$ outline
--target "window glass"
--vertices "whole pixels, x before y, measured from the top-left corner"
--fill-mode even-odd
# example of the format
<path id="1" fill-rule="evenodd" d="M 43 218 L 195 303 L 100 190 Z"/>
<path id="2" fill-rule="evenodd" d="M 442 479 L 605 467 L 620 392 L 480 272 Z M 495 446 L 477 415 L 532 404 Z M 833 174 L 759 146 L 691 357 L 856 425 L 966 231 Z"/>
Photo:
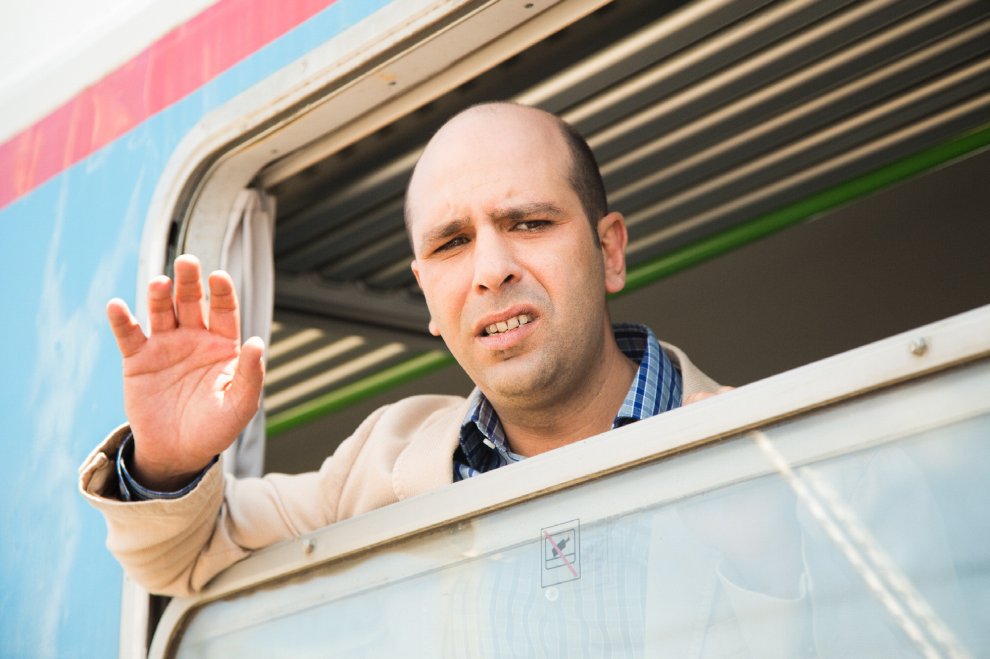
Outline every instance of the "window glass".
<path id="1" fill-rule="evenodd" d="M 208 604 L 196 613 L 183 636 L 179 657 L 337 656 L 341 657 L 424 656 L 476 657 L 555 656 L 577 657 L 634 656 L 978 656 L 990 650 L 990 631 L 979 625 L 978 612 L 990 610 L 990 520 L 984 510 L 990 494 L 984 467 L 990 460 L 989 363 L 982 362 L 851 400 L 720 442 L 617 473 L 329 565 L 280 584 Z M 662 424 L 643 422 L 630 428 L 649 433 Z M 512 466 L 484 478 L 512 478 Z M 435 496 L 456 495 L 455 486 Z"/>

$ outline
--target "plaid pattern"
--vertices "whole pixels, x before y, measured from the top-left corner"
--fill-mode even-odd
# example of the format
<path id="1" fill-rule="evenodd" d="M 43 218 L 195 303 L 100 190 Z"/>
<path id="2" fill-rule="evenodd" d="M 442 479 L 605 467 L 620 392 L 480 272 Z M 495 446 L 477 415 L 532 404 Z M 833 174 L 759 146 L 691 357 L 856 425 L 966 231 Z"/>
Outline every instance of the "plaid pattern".
<path id="1" fill-rule="evenodd" d="M 613 330 L 617 344 L 624 354 L 639 365 L 636 375 L 612 424 L 612 429 L 680 407 L 682 398 L 682 378 L 680 372 L 663 351 L 652 331 L 644 325 L 632 324 L 614 324 Z M 472 396 L 470 407 L 461 428 L 459 446 L 454 455 L 454 482 L 459 481 L 524 459 L 510 451 L 501 425 L 493 407 L 477 389 Z"/>

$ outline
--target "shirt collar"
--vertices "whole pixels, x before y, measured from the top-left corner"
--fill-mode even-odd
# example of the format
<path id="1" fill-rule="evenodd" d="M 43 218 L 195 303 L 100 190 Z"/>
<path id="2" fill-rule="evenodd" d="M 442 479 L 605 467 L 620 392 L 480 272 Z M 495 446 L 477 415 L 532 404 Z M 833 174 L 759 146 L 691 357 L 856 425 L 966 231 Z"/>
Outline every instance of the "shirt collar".
<path id="1" fill-rule="evenodd" d="M 614 324 L 613 329 L 618 346 L 627 357 L 640 365 L 624 400 L 612 424 L 612 429 L 677 408 L 681 405 L 682 391 L 682 380 L 680 372 L 663 350 L 652 331 L 644 325 L 630 324 Z"/>
<path id="2" fill-rule="evenodd" d="M 652 331 L 644 325 L 619 323 L 613 325 L 613 332 L 618 346 L 626 356 L 639 365 L 627 394 L 612 424 L 613 429 L 681 406 L 682 380 L 680 372 L 663 350 Z M 503 429 L 494 408 L 477 388 L 472 394 L 468 410 L 461 427 L 459 446 L 455 459 L 455 481 L 522 459 L 509 450 Z"/>

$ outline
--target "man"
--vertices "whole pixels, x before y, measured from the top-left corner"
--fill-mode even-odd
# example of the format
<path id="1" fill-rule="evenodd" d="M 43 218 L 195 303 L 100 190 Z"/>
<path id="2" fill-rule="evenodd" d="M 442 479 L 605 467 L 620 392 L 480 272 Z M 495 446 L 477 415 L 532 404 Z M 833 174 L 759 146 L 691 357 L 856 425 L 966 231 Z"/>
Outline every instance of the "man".
<path id="1" fill-rule="evenodd" d="M 110 301 L 107 314 L 124 360 L 125 407 L 130 425 L 113 433 L 84 463 L 80 488 L 109 521 L 108 545 L 134 580 L 155 592 L 185 594 L 200 588 L 215 574 L 255 549 L 670 409 L 717 391 L 717 386 L 673 347 L 661 348 L 648 328 L 610 325 L 605 296 L 624 287 L 626 230 L 622 215 L 607 211 L 601 179 L 587 145 L 564 122 L 540 110 L 501 103 L 476 106 L 452 119 L 433 137 L 416 167 L 407 194 L 406 219 L 415 257 L 411 266 L 431 311 L 430 332 L 441 337 L 478 388 L 470 398 L 417 396 L 375 411 L 316 473 L 224 481 L 215 457 L 229 446 L 257 409 L 263 379 L 262 344 L 255 337 L 240 345 L 237 304 L 228 275 L 211 273 L 209 318 L 203 319 L 199 265 L 192 256 L 176 259 L 174 293 L 167 277 L 154 278 L 148 286 L 149 337 L 145 336 L 122 301 Z"/>

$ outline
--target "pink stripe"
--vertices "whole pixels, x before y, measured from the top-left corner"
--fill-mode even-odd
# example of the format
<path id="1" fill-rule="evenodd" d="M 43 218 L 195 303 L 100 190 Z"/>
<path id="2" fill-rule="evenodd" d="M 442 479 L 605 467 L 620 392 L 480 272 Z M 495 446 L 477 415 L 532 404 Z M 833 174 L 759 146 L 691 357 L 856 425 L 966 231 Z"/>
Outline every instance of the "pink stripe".
<path id="1" fill-rule="evenodd" d="M 331 0 L 220 0 L 199 15 L 165 35 L 137 56 L 76 96 L 32 126 L 0 145 L 0 209 L 109 143 L 156 113 L 178 101 L 235 64 L 335 2 Z"/>

